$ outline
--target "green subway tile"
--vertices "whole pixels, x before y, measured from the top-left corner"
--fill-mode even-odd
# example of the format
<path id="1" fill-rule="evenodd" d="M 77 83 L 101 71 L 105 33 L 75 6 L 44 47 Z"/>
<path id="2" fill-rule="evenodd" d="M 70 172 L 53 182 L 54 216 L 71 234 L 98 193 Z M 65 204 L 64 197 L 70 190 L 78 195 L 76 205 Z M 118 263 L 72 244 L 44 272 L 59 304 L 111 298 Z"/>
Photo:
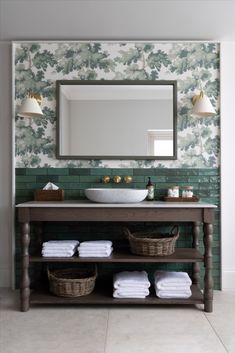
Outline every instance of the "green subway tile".
<path id="1" fill-rule="evenodd" d="M 47 173 L 47 168 L 27 168 L 26 171 L 26 175 L 46 175 Z"/>
<path id="2" fill-rule="evenodd" d="M 70 175 L 68 176 L 59 176 L 58 179 L 59 182 L 78 182 L 80 181 L 80 177 L 78 176 L 74 176 Z"/>
<path id="3" fill-rule="evenodd" d="M 91 169 L 89 168 L 69 168 L 69 175 L 90 175 L 91 173 Z"/>
<path id="4" fill-rule="evenodd" d="M 47 170 L 47 174 L 50 175 L 68 175 L 69 173 L 69 169 L 67 168 L 48 168 Z"/>
<path id="5" fill-rule="evenodd" d="M 61 183 L 59 181 L 58 186 L 61 188 L 67 190 L 74 189 L 72 190 L 80 189 L 83 187 L 81 186 L 82 184 L 74 182 L 74 183 L 69 182 L 67 183 L 63 183 L 65 182 Z"/>
<path id="6" fill-rule="evenodd" d="M 55 183 L 58 182 L 58 176 L 56 175 L 37 175 L 36 178 L 36 182 L 40 183 L 44 183 L 47 184 L 49 182 Z"/>
<path id="7" fill-rule="evenodd" d="M 145 176 L 140 176 L 142 175 L 138 176 L 133 176 L 133 180 L 132 183 L 129 184 L 132 185 L 133 183 L 142 182 L 144 183 L 145 181 Z"/>
<path id="8" fill-rule="evenodd" d="M 220 173 L 219 169 L 218 168 L 215 168 L 211 169 L 199 169 L 199 175 L 209 175 L 207 176 L 215 175 L 219 175 Z"/>
<path id="9" fill-rule="evenodd" d="M 162 183 L 166 182 L 166 177 L 160 176 L 151 176 L 151 181 L 155 183 Z M 143 180 L 147 183 L 148 182 L 148 178 L 150 177 L 145 176 L 145 180 Z"/>
<path id="10" fill-rule="evenodd" d="M 133 170 L 133 175 L 136 176 L 153 176 L 155 173 L 154 168 L 136 168 L 134 169 Z"/>
<path id="11" fill-rule="evenodd" d="M 16 177 L 18 175 L 26 175 L 26 169 L 24 168 L 15 168 L 15 173 Z"/>
<path id="12" fill-rule="evenodd" d="M 92 168 L 91 171 L 91 175 L 97 175 L 102 176 L 106 175 L 108 176 L 112 175 L 112 169 L 110 168 Z"/>
<path id="13" fill-rule="evenodd" d="M 180 176 L 166 176 L 166 182 L 175 183 L 179 183 L 183 184 L 184 183 L 188 183 L 188 178 L 186 177 L 184 181 L 183 178 Z"/>
<path id="14" fill-rule="evenodd" d="M 131 168 L 120 168 L 116 169 L 112 169 L 112 175 L 115 176 L 113 175 L 118 175 L 122 176 L 127 175 L 128 177 L 128 175 L 132 176 L 133 174 L 133 169 Z"/>
<path id="15" fill-rule="evenodd" d="M 35 183 L 36 181 L 36 176 L 28 176 L 24 175 L 26 176 L 20 175 L 22 176 L 17 176 L 16 179 L 17 183 L 22 182 L 27 183 L 25 182 L 30 182 Z"/>
<path id="16" fill-rule="evenodd" d="M 81 184 L 83 182 L 87 183 L 90 182 L 95 182 L 97 183 L 101 182 L 101 177 L 99 176 L 80 176 L 80 180 Z"/>

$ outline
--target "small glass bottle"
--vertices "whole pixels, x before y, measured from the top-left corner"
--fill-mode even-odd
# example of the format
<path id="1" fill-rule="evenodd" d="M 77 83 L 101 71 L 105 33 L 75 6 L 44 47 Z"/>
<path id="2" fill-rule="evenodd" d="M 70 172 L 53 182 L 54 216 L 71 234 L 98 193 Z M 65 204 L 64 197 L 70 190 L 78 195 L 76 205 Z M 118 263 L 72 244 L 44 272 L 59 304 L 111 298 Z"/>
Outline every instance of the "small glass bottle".
<path id="1" fill-rule="evenodd" d="M 150 201 L 154 200 L 154 184 L 151 182 L 151 178 L 149 177 L 147 178 L 149 179 L 147 185 L 146 184 L 146 189 L 148 189 L 148 193 L 146 199 L 146 200 Z"/>
<path id="2" fill-rule="evenodd" d="M 193 197 L 193 186 L 186 186 L 182 188 L 182 197 L 186 197 L 188 198 Z"/>
<path id="3" fill-rule="evenodd" d="M 179 186 L 172 186 L 172 187 L 168 189 L 168 197 L 179 197 Z"/>

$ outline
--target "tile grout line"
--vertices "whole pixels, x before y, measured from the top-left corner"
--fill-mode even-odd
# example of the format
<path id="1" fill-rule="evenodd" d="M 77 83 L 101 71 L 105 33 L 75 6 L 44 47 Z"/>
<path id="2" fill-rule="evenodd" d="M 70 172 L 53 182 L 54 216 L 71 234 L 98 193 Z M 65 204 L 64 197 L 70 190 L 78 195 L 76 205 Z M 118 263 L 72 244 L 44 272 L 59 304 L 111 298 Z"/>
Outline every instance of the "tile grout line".
<path id="1" fill-rule="evenodd" d="M 229 351 L 223 342 L 221 338 L 214 327 L 205 313 L 204 311 L 203 313 L 210 326 L 217 337 L 221 343 L 227 353 L 229 353 Z"/>
<path id="2" fill-rule="evenodd" d="M 104 344 L 104 353 L 106 353 L 107 341 L 108 331 L 109 321 L 110 311 L 110 307 L 108 310 L 107 324 L 106 327 L 105 339 Z"/>

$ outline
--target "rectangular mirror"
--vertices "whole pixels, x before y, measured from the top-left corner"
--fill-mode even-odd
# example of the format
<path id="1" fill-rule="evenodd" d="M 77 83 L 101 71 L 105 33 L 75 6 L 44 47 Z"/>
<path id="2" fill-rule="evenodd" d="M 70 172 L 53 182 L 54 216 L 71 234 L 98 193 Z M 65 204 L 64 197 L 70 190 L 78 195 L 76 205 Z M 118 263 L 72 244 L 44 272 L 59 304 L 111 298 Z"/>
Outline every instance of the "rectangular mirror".
<path id="1" fill-rule="evenodd" d="M 176 126 L 177 114 L 177 86 L 176 81 L 108 81 L 104 80 L 96 81 L 59 80 L 56 87 L 57 93 L 57 159 L 153 159 L 160 160 L 177 158 L 177 130 Z"/>

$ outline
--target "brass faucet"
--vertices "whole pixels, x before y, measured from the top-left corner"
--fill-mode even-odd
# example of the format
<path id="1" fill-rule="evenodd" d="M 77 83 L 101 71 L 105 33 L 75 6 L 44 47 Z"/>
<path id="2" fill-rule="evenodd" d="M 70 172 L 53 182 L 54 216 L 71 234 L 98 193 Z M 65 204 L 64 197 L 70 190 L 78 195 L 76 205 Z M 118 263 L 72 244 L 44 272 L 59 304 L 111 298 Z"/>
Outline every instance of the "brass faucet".
<path id="1" fill-rule="evenodd" d="M 113 182 L 117 184 L 118 184 L 122 181 L 122 177 L 120 176 L 113 176 Z"/>
<path id="2" fill-rule="evenodd" d="M 102 176 L 102 182 L 106 184 L 110 182 L 110 177 L 108 176 Z"/>
<path id="3" fill-rule="evenodd" d="M 132 176 L 124 176 L 124 178 L 123 178 L 125 183 L 131 183 L 133 180 Z"/>
<path id="4" fill-rule="evenodd" d="M 133 177 L 131 176 L 124 176 L 122 180 L 122 177 L 117 175 L 118 176 L 113 176 L 112 181 L 117 184 L 121 183 L 123 181 L 125 183 L 131 183 L 133 181 Z M 109 183 L 111 180 L 110 176 L 104 175 L 106 176 L 102 176 L 102 182 L 105 184 Z"/>

